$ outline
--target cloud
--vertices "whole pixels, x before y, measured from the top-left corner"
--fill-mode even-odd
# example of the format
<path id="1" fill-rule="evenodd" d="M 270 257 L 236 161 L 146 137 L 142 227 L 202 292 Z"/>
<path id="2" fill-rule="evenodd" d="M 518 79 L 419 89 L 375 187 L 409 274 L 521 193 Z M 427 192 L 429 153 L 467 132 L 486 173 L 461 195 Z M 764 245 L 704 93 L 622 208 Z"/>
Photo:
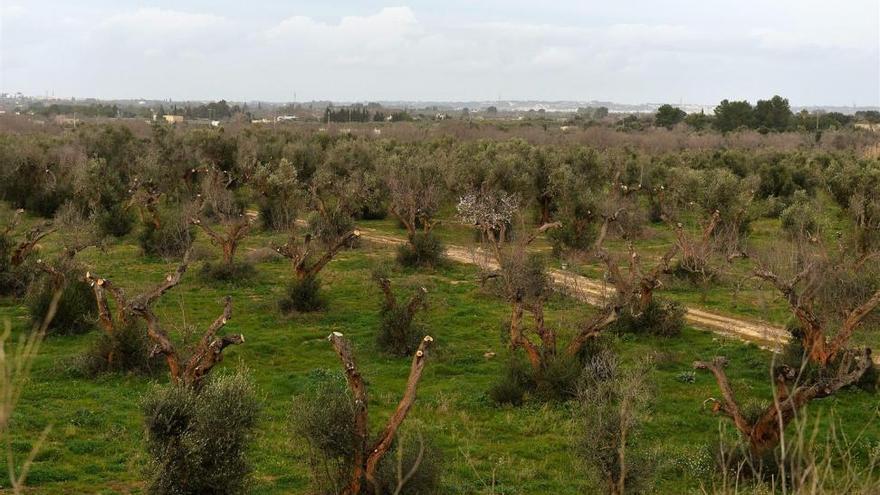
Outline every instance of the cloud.
<path id="1" fill-rule="evenodd" d="M 4 45 L 12 55 L 4 60 L 4 89 L 46 88 L 50 83 L 68 94 L 287 99 L 294 91 L 313 99 L 460 99 L 495 98 L 500 91 L 507 98 L 608 99 L 632 102 L 678 100 L 711 103 L 724 97 L 756 99 L 778 92 L 790 97 L 793 103 L 876 102 L 879 79 L 877 16 L 852 15 L 869 7 L 866 0 L 851 8 L 830 8 L 819 0 L 784 0 L 770 5 L 754 0 L 729 1 L 730 19 L 721 23 L 711 9 L 673 0 L 664 10 L 644 1 L 636 11 L 605 5 L 559 4 L 545 10 L 529 2 L 504 3 L 510 8 L 474 10 L 465 2 L 383 8 L 362 14 L 338 16 L 339 4 L 315 7 L 288 17 L 273 17 L 260 9 L 240 7 L 247 15 L 236 15 L 234 7 L 219 4 L 213 12 L 188 12 L 164 8 L 142 8 L 109 12 L 83 0 L 83 7 L 50 9 L 33 0 L 15 23 L 4 23 Z"/>
<path id="2" fill-rule="evenodd" d="M 337 24 L 320 22 L 306 16 L 295 16 L 286 19 L 265 31 L 264 39 L 271 47 L 295 50 L 308 50 L 308 53 L 299 52 L 299 56 L 344 64 L 388 65 L 399 60 L 399 55 L 413 47 L 426 33 L 411 9 L 407 7 L 383 8 L 375 15 L 342 17 Z"/>

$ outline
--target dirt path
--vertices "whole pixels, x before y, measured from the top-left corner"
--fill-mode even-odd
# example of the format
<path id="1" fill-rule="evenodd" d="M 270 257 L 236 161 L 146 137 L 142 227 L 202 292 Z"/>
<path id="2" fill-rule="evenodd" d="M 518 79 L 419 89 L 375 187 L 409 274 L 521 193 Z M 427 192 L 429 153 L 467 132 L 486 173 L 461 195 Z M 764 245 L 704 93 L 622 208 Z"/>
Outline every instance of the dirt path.
<path id="1" fill-rule="evenodd" d="M 727 336 L 731 336 L 742 340 L 754 342 L 764 347 L 776 349 L 788 340 L 788 332 L 782 327 L 759 321 L 731 317 L 722 315 L 705 310 L 688 307 L 685 319 L 693 326 Z M 552 280 L 559 289 L 573 297 L 593 305 L 600 305 L 606 298 L 609 292 L 615 290 L 596 280 L 564 270 L 552 269 L 549 272 Z M 477 265 L 492 269 L 497 267 L 497 263 L 479 249 L 469 249 L 453 245 L 447 245 L 446 252 L 449 259 L 461 263 Z M 368 241 L 388 245 L 397 245 L 405 243 L 403 239 L 378 232 L 368 228 L 360 228 L 362 238 Z"/>

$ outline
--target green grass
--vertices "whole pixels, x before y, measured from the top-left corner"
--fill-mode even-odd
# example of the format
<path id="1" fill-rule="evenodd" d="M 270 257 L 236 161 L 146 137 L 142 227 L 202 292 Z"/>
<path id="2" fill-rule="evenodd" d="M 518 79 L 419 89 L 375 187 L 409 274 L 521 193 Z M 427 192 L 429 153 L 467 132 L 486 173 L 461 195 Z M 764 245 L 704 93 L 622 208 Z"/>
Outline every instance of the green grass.
<path id="1" fill-rule="evenodd" d="M 329 309 L 315 314 L 282 317 L 274 307 L 287 280 L 289 265 L 284 261 L 260 263 L 255 280 L 240 286 L 200 282 L 194 265 L 181 283 L 159 302 L 156 313 L 178 337 L 185 326 L 202 331 L 221 311 L 221 298 L 228 293 L 234 297 L 233 317 L 225 332 L 246 334 L 247 343 L 227 349 L 225 360 L 216 371 L 246 366 L 258 386 L 264 407 L 251 457 L 255 468 L 255 494 L 308 493 L 307 452 L 302 440 L 290 437 L 291 396 L 303 391 L 312 369 L 340 370 L 339 362 L 325 338 L 332 331 L 342 332 L 353 341 L 360 366 L 368 382 L 373 430 L 385 421 L 401 395 L 410 360 L 387 357 L 376 350 L 374 335 L 379 323 L 380 293 L 369 277 L 374 265 L 393 260 L 393 249 L 366 244 L 357 250 L 344 252 L 321 274 Z M 478 286 L 475 267 L 451 264 L 435 271 L 395 271 L 395 287 L 424 286 L 429 290 L 429 310 L 424 316 L 438 346 L 423 375 L 418 398 L 406 424 L 419 425 L 436 440 L 444 455 L 444 493 L 488 493 L 521 494 L 578 494 L 596 490 L 595 482 L 572 454 L 573 439 L 578 433 L 572 404 L 544 405 L 532 402 L 522 408 L 496 408 L 485 395 L 491 383 L 502 371 L 504 351 L 499 327 L 509 313 L 505 303 Z M 47 423 L 54 427 L 27 480 L 36 493 L 138 493 L 145 458 L 140 403 L 143 393 L 166 376 L 153 379 L 110 374 L 94 380 L 78 378 L 67 371 L 67 363 L 97 337 L 93 335 L 48 338 L 44 343 L 13 420 L 12 448 L 20 460 Z M 657 480 L 659 493 L 694 493 L 700 485 L 682 462 L 717 437 L 719 421 L 701 406 L 704 399 L 718 394 L 713 378 L 699 373 L 694 384 L 681 383 L 676 376 L 691 369 L 692 361 L 720 354 L 730 357 L 729 375 L 740 396 L 768 398 L 767 377 L 769 354 L 759 348 L 688 328 L 679 339 L 665 340 L 645 337 L 621 339 L 616 345 L 625 362 L 651 351 L 663 352 L 656 374 L 657 397 L 640 442 L 663 462 Z M 158 281 L 174 265 L 141 257 L 130 239 L 105 249 L 84 251 L 81 258 L 92 270 L 134 293 Z M 878 406 L 877 397 L 856 391 L 846 391 L 810 406 L 809 413 L 826 421 L 845 417 L 845 433 L 854 434 L 870 421 Z M 556 298 L 547 306 L 548 321 L 562 329 L 562 342 L 567 342 L 570 327 L 593 310 L 573 301 Z M 0 319 L 9 318 L 17 334 L 29 327 L 27 311 L 16 301 L 0 300 Z M 259 233 L 249 238 L 240 252 L 269 245 L 270 237 Z M 871 424 L 863 441 L 866 449 L 880 441 L 880 426 Z M 483 358 L 487 350 L 499 353 L 495 359 Z"/>

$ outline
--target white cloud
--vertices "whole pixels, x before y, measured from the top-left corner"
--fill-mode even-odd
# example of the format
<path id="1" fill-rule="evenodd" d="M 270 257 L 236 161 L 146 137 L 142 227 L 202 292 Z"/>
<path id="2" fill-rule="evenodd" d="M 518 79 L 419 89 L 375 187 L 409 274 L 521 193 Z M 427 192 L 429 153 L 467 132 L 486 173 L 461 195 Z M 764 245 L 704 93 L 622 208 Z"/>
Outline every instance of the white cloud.
<path id="1" fill-rule="evenodd" d="M 870 7 L 867 0 L 847 8 L 829 7 L 819 0 L 783 0 L 769 4 L 755 0 L 729 1 L 730 19 L 722 23 L 711 8 L 673 1 L 664 10 L 647 1 L 636 9 L 594 4 L 568 5 L 572 15 L 566 16 L 564 3 L 544 9 L 528 2 L 514 2 L 476 14 L 461 1 L 415 10 L 407 6 L 387 7 L 360 15 L 317 15 L 314 8 L 286 18 L 263 16 L 255 5 L 250 17 L 235 15 L 229 6 L 218 6 L 216 12 L 188 12 L 154 7 L 112 12 L 94 9 L 19 9 L 20 21 L 4 24 L 4 48 L 14 56 L 5 59 L 4 89 L 44 89 L 63 65 L 65 78 L 52 85 L 66 84 L 68 94 L 287 99 L 294 88 L 307 98 L 362 99 L 494 98 L 500 92 L 510 98 L 611 99 L 632 102 L 674 100 L 711 103 L 724 97 L 753 99 L 780 92 L 796 103 L 877 102 L 880 70 L 876 5 L 871 15 L 853 15 Z M 527 10 L 553 13 L 534 20 Z"/>

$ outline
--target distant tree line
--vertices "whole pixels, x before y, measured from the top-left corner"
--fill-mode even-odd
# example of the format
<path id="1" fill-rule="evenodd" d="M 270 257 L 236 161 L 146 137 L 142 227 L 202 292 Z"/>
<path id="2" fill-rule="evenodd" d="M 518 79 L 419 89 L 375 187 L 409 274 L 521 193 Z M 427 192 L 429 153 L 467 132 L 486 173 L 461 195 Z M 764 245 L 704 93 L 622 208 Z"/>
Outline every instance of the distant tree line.
<path id="1" fill-rule="evenodd" d="M 660 106 L 654 116 L 654 126 L 670 128 L 682 122 L 695 129 L 700 130 L 710 127 L 722 132 L 728 132 L 740 129 L 753 129 L 762 132 L 778 132 L 802 130 L 821 130 L 844 127 L 850 125 L 855 121 L 880 122 L 880 111 L 857 111 L 854 116 L 836 112 L 810 112 L 805 109 L 796 114 L 792 112 L 788 99 L 775 95 L 767 100 L 758 100 L 754 106 L 746 100 L 732 101 L 724 99 L 714 108 L 714 115 L 710 116 L 702 112 L 689 115 L 680 108 L 667 104 Z M 626 117 L 618 123 L 620 128 L 633 129 L 638 119 L 631 115 L 628 121 Z"/>
<path id="2" fill-rule="evenodd" d="M 326 108 L 324 114 L 323 121 L 328 122 L 381 122 L 389 119 L 392 121 L 409 121 L 413 120 L 410 114 L 405 111 L 397 111 L 386 114 L 380 110 L 373 112 L 367 106 L 359 105 L 355 105 L 348 107 L 340 107 L 336 108 L 331 105 Z"/>
<path id="3" fill-rule="evenodd" d="M 189 119 L 218 119 L 229 118 L 238 113 L 247 113 L 248 109 L 246 103 L 243 108 L 238 105 L 230 106 L 226 100 L 221 100 L 216 102 L 212 102 L 193 107 L 188 105 L 181 107 L 174 105 L 167 112 L 162 105 L 156 115 L 161 117 L 167 114 L 172 115 L 181 115 Z"/>
<path id="4" fill-rule="evenodd" d="M 116 104 L 105 104 L 101 103 L 85 104 L 73 104 L 55 103 L 48 105 L 41 103 L 37 103 L 29 107 L 34 114 L 49 117 L 57 115 L 70 115 L 75 114 L 85 117 L 134 117 L 145 116 L 149 114 L 149 109 L 132 107 L 121 107 Z"/>

